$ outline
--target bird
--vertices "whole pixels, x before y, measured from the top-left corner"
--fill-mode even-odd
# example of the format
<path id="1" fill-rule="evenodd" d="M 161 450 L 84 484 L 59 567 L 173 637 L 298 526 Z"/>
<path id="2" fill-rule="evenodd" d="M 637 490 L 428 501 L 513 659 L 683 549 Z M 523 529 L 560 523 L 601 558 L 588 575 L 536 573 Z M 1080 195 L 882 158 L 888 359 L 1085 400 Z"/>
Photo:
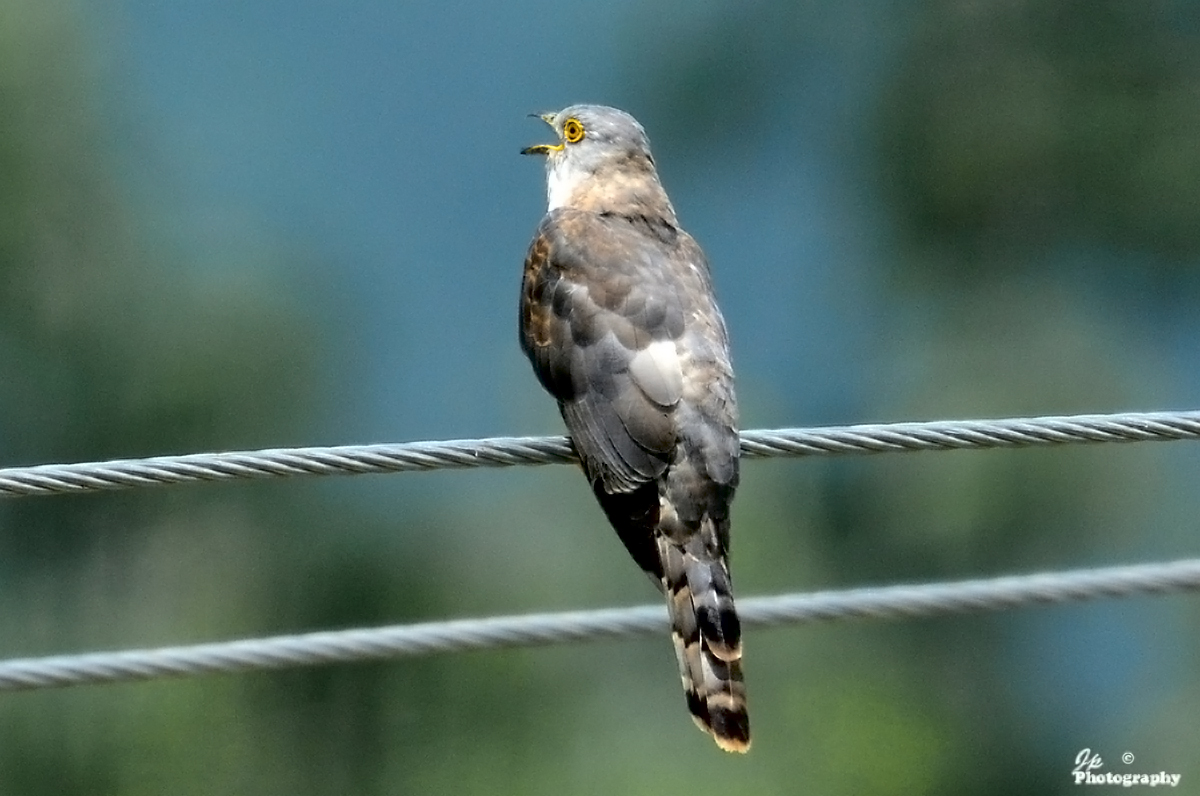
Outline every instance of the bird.
<path id="1" fill-rule="evenodd" d="M 555 400 L 597 501 L 630 555 L 665 595 L 679 671 L 691 717 L 724 751 L 747 752 L 751 742 L 742 665 L 741 627 L 734 602 L 728 559 L 731 504 L 739 479 L 738 415 L 726 324 L 716 304 L 708 262 L 698 243 L 682 228 L 658 175 L 645 130 L 629 113 L 607 106 L 582 104 L 537 116 L 552 128 L 558 140 L 525 148 L 521 154 L 545 156 L 548 210 L 538 226 L 524 262 L 519 315 L 520 344 L 542 386 Z"/>

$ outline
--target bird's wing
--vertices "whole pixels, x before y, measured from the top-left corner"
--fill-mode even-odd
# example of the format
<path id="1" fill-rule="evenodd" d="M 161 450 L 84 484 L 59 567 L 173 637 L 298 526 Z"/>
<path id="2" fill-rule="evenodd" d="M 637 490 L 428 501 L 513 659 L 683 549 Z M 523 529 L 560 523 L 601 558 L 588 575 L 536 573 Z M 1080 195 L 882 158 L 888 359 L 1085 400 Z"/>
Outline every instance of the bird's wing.
<path id="1" fill-rule="evenodd" d="M 684 333 L 686 304 L 671 273 L 677 268 L 672 247 L 625 221 L 561 208 L 545 216 L 526 258 L 520 311 L 521 343 L 542 384 L 557 399 L 572 438 L 590 478 L 610 493 L 628 493 L 661 475 L 670 462 L 678 436 L 673 413 L 682 396 L 684 382 L 679 341 Z"/>

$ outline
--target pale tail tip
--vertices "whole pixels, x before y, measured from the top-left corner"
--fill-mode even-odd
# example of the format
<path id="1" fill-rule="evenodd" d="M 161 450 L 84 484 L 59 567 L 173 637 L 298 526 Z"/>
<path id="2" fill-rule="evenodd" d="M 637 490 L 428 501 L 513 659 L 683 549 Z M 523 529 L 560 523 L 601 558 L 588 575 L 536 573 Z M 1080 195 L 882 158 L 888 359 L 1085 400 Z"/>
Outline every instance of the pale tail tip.
<path id="1" fill-rule="evenodd" d="M 735 738 L 714 736 L 714 740 L 721 749 L 727 752 L 734 753 L 747 753 L 750 748 L 750 742 L 749 738 Z"/>
<path id="2" fill-rule="evenodd" d="M 729 735 L 719 735 L 716 731 L 694 714 L 692 718 L 697 727 L 713 738 L 718 747 L 727 752 L 734 753 L 747 753 L 750 748 L 750 739 L 748 735 L 741 737 Z"/>

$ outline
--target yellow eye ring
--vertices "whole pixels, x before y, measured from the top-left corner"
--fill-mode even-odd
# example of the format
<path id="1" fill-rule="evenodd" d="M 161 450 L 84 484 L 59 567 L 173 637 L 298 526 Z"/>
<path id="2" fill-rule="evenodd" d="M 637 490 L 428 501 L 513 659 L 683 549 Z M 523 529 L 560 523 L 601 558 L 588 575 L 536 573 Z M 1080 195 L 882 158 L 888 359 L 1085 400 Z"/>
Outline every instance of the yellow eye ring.
<path id="1" fill-rule="evenodd" d="M 585 131 L 583 125 L 575 118 L 568 118 L 563 125 L 563 137 L 565 142 L 569 144 L 575 144 L 582 140 L 585 136 Z"/>

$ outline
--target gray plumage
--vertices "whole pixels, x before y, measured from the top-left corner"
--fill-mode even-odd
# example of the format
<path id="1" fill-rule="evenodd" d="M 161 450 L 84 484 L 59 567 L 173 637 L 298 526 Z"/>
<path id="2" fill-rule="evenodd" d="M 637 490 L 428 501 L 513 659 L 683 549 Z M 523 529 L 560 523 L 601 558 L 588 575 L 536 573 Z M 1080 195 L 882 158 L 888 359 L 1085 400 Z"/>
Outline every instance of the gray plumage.
<path id="1" fill-rule="evenodd" d="M 707 261 L 698 244 L 682 229 L 657 175 L 644 130 L 630 115 L 610 107 L 579 105 L 541 117 L 558 132 L 559 143 L 528 147 L 524 153 L 546 155 L 548 210 L 537 231 L 525 263 L 520 310 L 520 342 L 543 386 L 555 397 L 597 499 L 634 560 L 659 583 L 666 596 L 681 677 L 692 716 L 725 750 L 746 751 L 750 741 L 741 668 L 741 641 L 728 567 L 729 509 L 738 481 L 737 412 L 725 325 L 714 299 Z"/>

